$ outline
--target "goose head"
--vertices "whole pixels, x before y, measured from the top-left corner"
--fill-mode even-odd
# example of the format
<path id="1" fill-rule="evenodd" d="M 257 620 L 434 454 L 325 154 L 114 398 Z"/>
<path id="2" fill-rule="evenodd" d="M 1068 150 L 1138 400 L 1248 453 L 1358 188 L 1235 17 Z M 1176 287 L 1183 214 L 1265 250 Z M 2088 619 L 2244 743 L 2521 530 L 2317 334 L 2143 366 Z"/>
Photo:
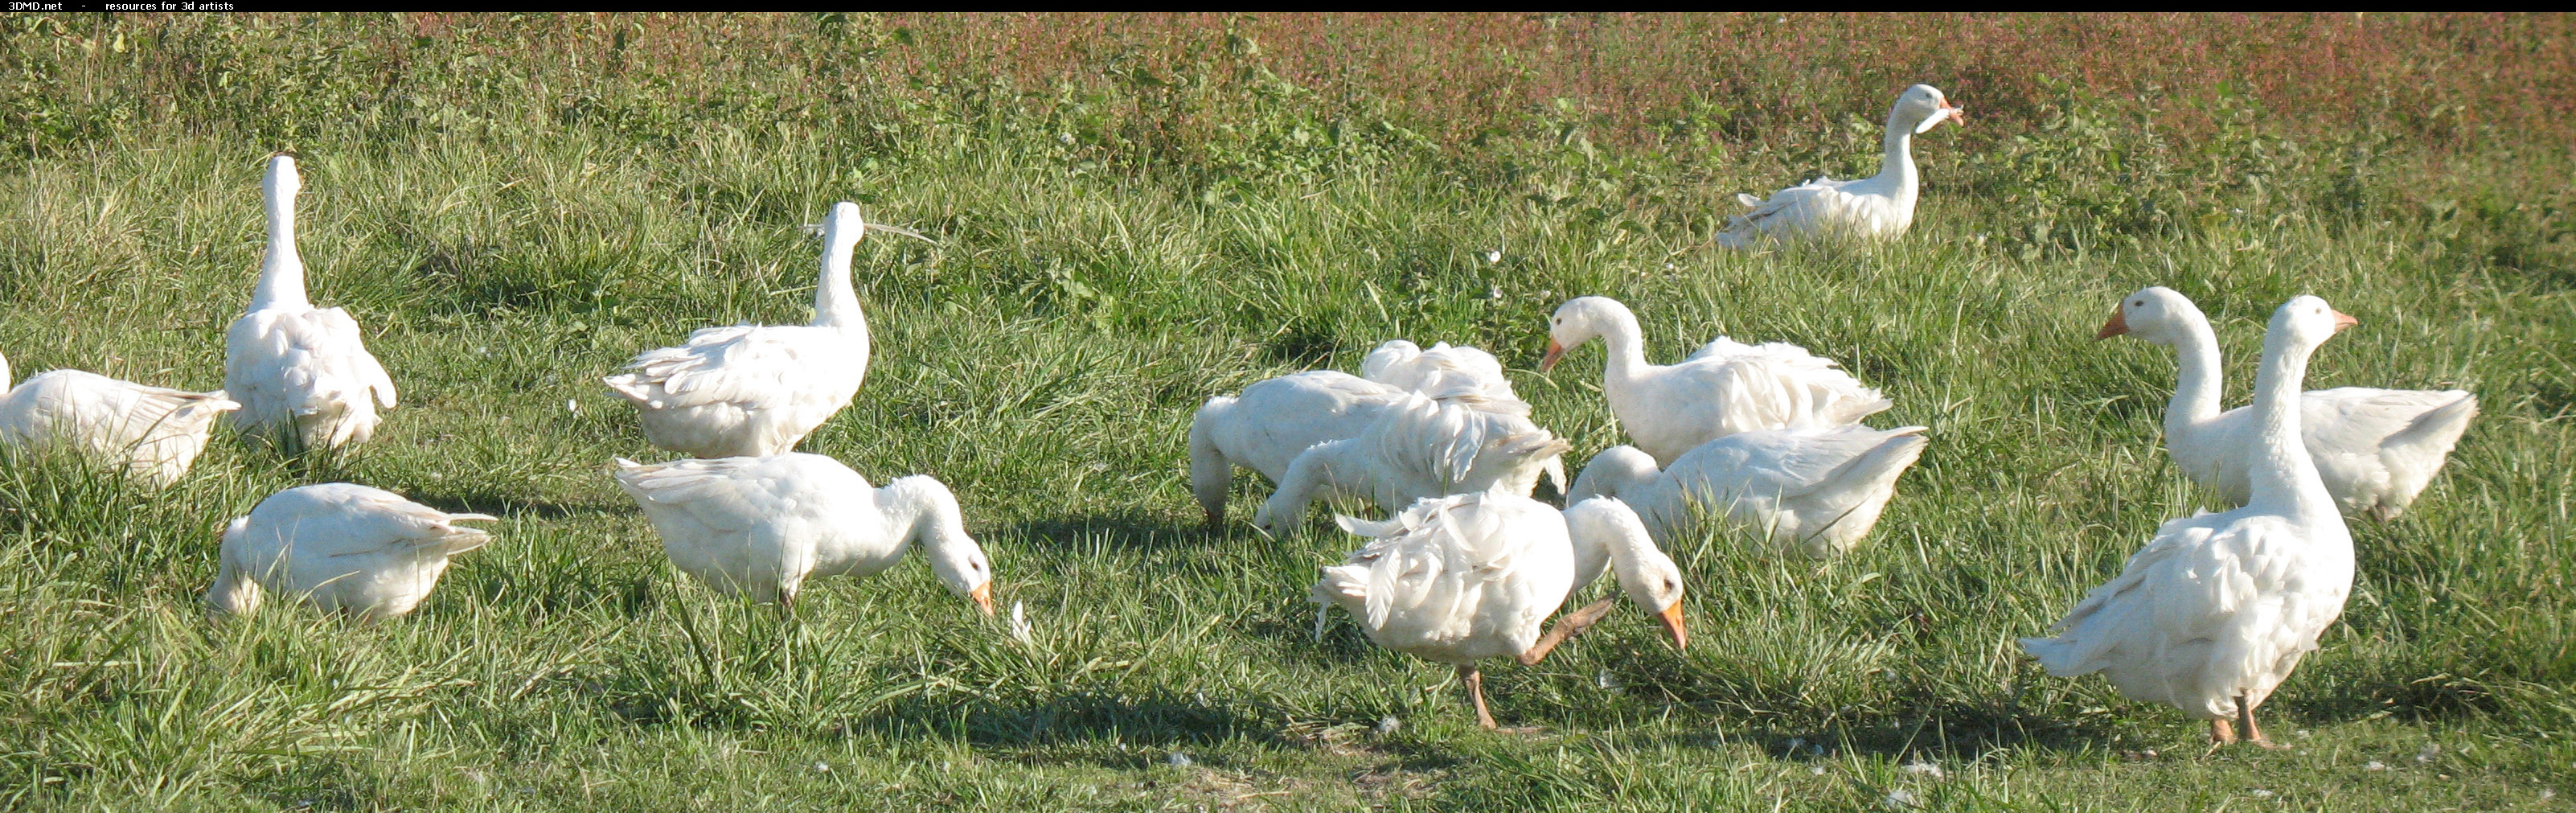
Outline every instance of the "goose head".
<path id="1" fill-rule="evenodd" d="M 1926 133 L 1946 120 L 1964 126 L 1963 109 L 1951 103 L 1939 89 L 1926 84 L 1917 84 L 1906 89 L 1897 100 L 1890 114 L 1890 128 L 1905 128 L 1916 134 Z"/>
<path id="2" fill-rule="evenodd" d="M 2303 294 L 2292 299 L 2276 310 L 2268 325 L 2267 344 L 2280 338 L 2289 341 L 2293 346 L 2310 348 L 2320 345 L 2337 333 L 2358 324 L 2357 319 L 2334 309 L 2322 298 Z"/>
<path id="3" fill-rule="evenodd" d="M 918 475 L 899 479 L 887 487 L 886 514 L 898 524 L 909 519 L 909 541 L 927 557 L 934 574 L 951 593 L 974 602 L 985 616 L 995 615 L 991 586 L 993 569 L 981 546 L 964 530 L 962 514 L 950 490 L 933 478 Z"/>
<path id="4" fill-rule="evenodd" d="M 1550 342 L 1540 366 L 1542 372 L 1550 371 L 1567 352 L 1607 333 L 1614 335 L 1637 333 L 1636 320 L 1632 311 L 1616 300 L 1598 296 L 1586 296 L 1567 301 L 1555 311 L 1550 320 Z"/>
<path id="5" fill-rule="evenodd" d="M 2112 316 L 2096 334 L 2097 340 L 2124 335 L 2158 345 L 2173 345 L 2184 341 L 2200 330 L 2206 330 L 2207 319 L 2190 299 L 2176 291 L 2162 286 L 2150 286 L 2125 297 Z"/>
<path id="6" fill-rule="evenodd" d="M 264 198 L 271 207 L 284 206 L 291 207 L 295 196 L 300 192 L 301 184 L 300 175 L 295 156 L 281 152 L 272 155 L 268 160 L 262 186 Z"/>
<path id="7" fill-rule="evenodd" d="M 1568 532 L 1578 548 L 1593 544 L 1608 548 L 1613 571 L 1624 593 L 1634 603 L 1657 616 L 1678 649 L 1686 648 L 1688 638 L 1682 614 L 1683 578 L 1679 568 L 1655 544 L 1642 519 L 1623 502 L 1613 498 L 1596 498 L 1579 502 L 1564 511 Z"/>

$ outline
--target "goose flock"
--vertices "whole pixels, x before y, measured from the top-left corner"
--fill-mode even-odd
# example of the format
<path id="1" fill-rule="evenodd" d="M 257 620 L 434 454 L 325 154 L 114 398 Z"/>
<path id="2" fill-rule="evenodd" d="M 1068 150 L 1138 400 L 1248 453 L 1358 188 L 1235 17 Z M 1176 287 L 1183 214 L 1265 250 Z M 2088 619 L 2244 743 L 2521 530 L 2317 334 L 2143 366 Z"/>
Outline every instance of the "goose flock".
<path id="1" fill-rule="evenodd" d="M 1563 459 L 1574 447 L 1539 423 L 1493 354 L 1472 347 L 1391 339 L 1368 354 L 1358 375 L 1323 369 L 1278 376 L 1206 401 L 1186 435 L 1191 489 L 1211 528 L 1222 527 L 1236 468 L 1254 470 L 1274 487 L 1250 522 L 1275 538 L 1295 534 L 1318 499 L 1368 506 L 1385 519 L 1337 516 L 1338 527 L 1364 542 L 1310 586 L 1320 639 L 1336 606 L 1376 645 L 1457 668 L 1482 726 L 1494 728 L 1477 664 L 1497 657 L 1533 664 L 1616 609 L 1612 598 L 1561 614 L 1568 599 L 1606 573 L 1683 648 L 1684 572 L 1659 548 L 1712 523 L 1805 557 L 1832 557 L 1864 542 L 1929 442 L 1922 425 L 1877 429 L 1862 422 L 1895 404 L 1834 362 L 1793 344 L 1715 338 L 1677 364 L 1650 363 L 1637 313 L 1608 296 L 1567 300 L 1548 318 L 1541 374 L 1598 338 L 1607 352 L 1599 392 L 1629 443 L 1597 452 L 1569 483 Z M 2120 693 L 2209 721 L 2212 741 L 2268 743 L 2253 715 L 2341 611 L 2356 568 L 2345 513 L 2392 520 L 2413 503 L 2446 461 L 2478 407 L 2463 390 L 2301 389 L 2309 356 L 2355 321 L 2312 295 L 2288 300 L 2270 318 L 2251 405 L 2222 413 L 2218 343 L 2205 315 L 2179 292 L 2152 286 L 2124 298 L 2097 338 L 2123 335 L 2177 349 L 2180 378 L 2164 417 L 2165 448 L 2184 474 L 2240 508 L 2167 521 L 2123 569 L 2023 648 L 2052 675 L 2102 674 Z M 994 567 L 967 527 L 956 493 L 931 476 L 899 476 L 881 488 L 836 459 L 794 449 L 857 396 L 871 356 L 868 324 L 851 278 L 853 250 L 869 230 L 922 236 L 862 220 L 855 203 L 836 203 L 827 218 L 811 325 L 703 327 L 678 346 L 645 351 L 603 383 L 634 405 L 645 439 L 683 458 L 654 464 L 615 458 L 612 476 L 655 528 L 673 565 L 718 592 L 790 608 L 809 577 L 883 573 L 917 550 L 943 586 L 992 616 Z M 193 393 L 58 369 L 12 385 L 0 360 L 0 446 L 69 448 L 155 489 L 180 480 L 225 414 L 242 440 L 287 454 L 328 453 L 367 443 L 396 401 L 396 386 L 347 310 L 314 306 L 295 244 L 296 160 L 271 156 L 262 185 L 269 238 L 256 288 L 226 337 L 225 390 Z M 366 485 L 324 482 L 276 492 L 222 531 L 217 578 L 204 600 L 221 614 L 253 613 L 268 594 L 364 620 L 404 616 L 429 594 L 451 558 L 492 542 L 487 515 L 448 513 Z M 1717 240 L 1730 248 L 1776 239 L 1894 239 L 1910 226 L 1919 186 L 1911 139 L 1962 114 L 1937 88 L 1907 88 L 1888 116 L 1883 172 L 1860 181 L 1816 180 L 1756 201 Z M 1549 479 L 1562 503 L 1532 496 Z"/>

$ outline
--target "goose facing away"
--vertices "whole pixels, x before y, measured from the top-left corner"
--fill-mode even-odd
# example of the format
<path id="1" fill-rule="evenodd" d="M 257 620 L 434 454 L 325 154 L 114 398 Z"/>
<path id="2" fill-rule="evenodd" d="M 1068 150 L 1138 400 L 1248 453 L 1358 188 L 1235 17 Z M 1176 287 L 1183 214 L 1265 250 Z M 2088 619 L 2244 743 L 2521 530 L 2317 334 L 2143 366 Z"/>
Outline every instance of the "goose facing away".
<path id="1" fill-rule="evenodd" d="M 1910 228 L 1920 191 L 1920 175 L 1911 154 L 1911 139 L 1946 121 L 1965 123 L 1961 108 L 1951 104 L 1942 92 L 1932 86 L 1917 84 L 1902 92 L 1890 112 L 1885 130 L 1881 171 L 1869 179 L 1839 180 L 1823 177 L 1775 192 L 1765 201 L 1740 193 L 1736 200 L 1749 209 L 1716 237 L 1719 244 L 1731 248 L 1752 247 L 1765 239 L 1852 238 L 1887 241 L 1901 236 Z"/>
<path id="2" fill-rule="evenodd" d="M 247 310 L 228 329 L 225 392 L 242 406 L 233 416 L 237 429 L 246 438 L 297 450 L 334 449 L 370 440 L 379 424 L 379 408 L 392 409 L 398 400 L 395 388 L 384 368 L 364 345 L 360 328 L 343 308 L 315 308 L 309 300 L 295 235 L 295 198 L 302 185 L 294 157 L 281 154 L 270 157 L 263 185 L 268 237 L 262 271 Z"/>
<path id="3" fill-rule="evenodd" d="M 221 416 L 241 407 L 222 391 L 203 393 L 142 385 L 76 370 L 55 370 L 39 374 L 13 387 L 6 358 L 0 358 L 0 443 L 37 449 L 61 443 L 120 469 L 123 473 L 154 488 L 165 488 L 184 476 L 207 442 L 214 424 Z"/>
<path id="4" fill-rule="evenodd" d="M 347 483 L 328 483 L 287 489 L 264 499 L 250 514 L 232 521 L 222 536 L 219 576 L 205 598 L 218 611 L 237 615 L 251 613 L 261 605 L 263 593 L 275 593 L 303 601 L 321 609 L 368 620 L 396 617 L 410 613 L 431 591 L 452 557 L 490 542 L 488 532 L 457 523 L 497 519 L 483 514 L 449 514 L 379 489 Z"/>
<path id="5" fill-rule="evenodd" d="M 1613 447 L 1594 456 L 1579 475 L 1567 498 L 1617 497 L 1636 509 L 1659 540 L 1670 542 L 1668 534 L 1693 522 L 1696 509 L 1761 533 L 1780 546 L 1818 559 L 1848 551 L 1870 532 L 1895 491 L 1898 478 L 1918 459 L 1927 444 L 1920 426 L 1881 430 L 1856 425 L 1814 430 L 1759 430 L 1731 435 L 1704 444 L 1659 470 L 1651 457 L 1630 446 Z"/>
<path id="6" fill-rule="evenodd" d="M 1561 457 L 1571 445 L 1520 416 L 1491 413 L 1409 392 L 1385 409 L 1358 436 L 1316 443 L 1295 456 L 1277 482 L 1277 488 L 1255 516 L 1254 523 L 1275 537 L 1285 537 L 1301 523 L 1312 500 L 1328 492 L 1362 498 L 1390 511 L 1423 498 L 1498 488 L 1527 497 L 1543 473 L 1562 470 Z"/>
<path id="7" fill-rule="evenodd" d="M 1481 726 L 1497 727 L 1483 696 L 1478 661 L 1505 656 L 1533 666 L 1564 641 L 1600 620 L 1615 604 L 1607 599 L 1562 617 L 1552 630 L 1541 627 L 1575 589 L 1611 569 L 1630 599 L 1663 621 L 1677 648 L 1688 642 L 1680 611 L 1683 578 L 1654 544 L 1636 515 L 1617 500 L 1590 500 L 1562 510 L 1497 489 L 1421 500 L 1383 523 L 1339 517 L 1343 528 L 1370 541 L 1341 565 L 1326 568 L 1310 592 L 1316 604 L 1344 608 L 1373 643 L 1427 660 L 1454 665 L 1467 687 Z"/>
<path id="8" fill-rule="evenodd" d="M 2283 305 L 2270 320 L 2252 408 L 2257 445 L 2249 464 L 2251 500 L 2241 509 L 2166 521 L 2113 579 L 2097 587 L 2050 629 L 2054 637 L 2021 639 L 2021 645 L 2053 675 L 2070 677 L 2099 672 L 2127 698 L 2173 705 L 2192 717 L 2209 720 L 2214 745 L 2242 739 L 2269 746 L 2253 714 L 2341 612 L 2356 573 L 2351 537 L 2302 442 L 2301 386 L 2307 362 L 2317 346 L 2355 322 L 2314 296 L 2300 296 Z"/>
<path id="9" fill-rule="evenodd" d="M 968 532 L 952 492 L 929 476 L 902 477 L 879 489 L 838 461 L 822 455 L 791 453 L 775 456 L 692 459 L 649 465 L 618 458 L 616 479 L 653 523 L 673 564 L 721 593 L 791 606 L 806 579 L 823 576 L 870 576 L 893 567 L 916 544 L 930 562 L 933 573 L 950 592 L 974 602 L 985 616 L 993 614 L 991 563 Z"/>
<path id="10" fill-rule="evenodd" d="M 1587 296 L 1568 301 L 1551 316 L 1549 345 L 1541 370 L 1551 370 L 1569 351 L 1599 337 L 1607 347 L 1602 391 L 1620 425 L 1636 446 L 1663 466 L 1712 439 L 1756 429 L 1820 429 L 1851 424 L 1893 405 L 1878 390 L 1864 386 L 1830 361 L 1789 343 L 1741 344 L 1721 336 L 1678 365 L 1655 365 L 1645 361 L 1642 332 L 1636 317 L 1625 305 L 1607 297 Z"/>
<path id="11" fill-rule="evenodd" d="M 2477 397 L 2463 390 L 2434 391 L 2345 387 L 2303 392 L 2300 401 L 2304 443 L 2325 486 L 2344 512 L 2389 520 L 2401 515 L 2438 472 L 2477 411 Z M 2163 420 L 2167 451 L 2187 476 L 2240 506 L 2250 498 L 2248 468 L 2258 428 L 2249 407 L 2223 411 L 2219 345 L 2207 317 L 2186 296 L 2158 285 L 2130 294 L 2096 337 L 2124 335 L 2177 350 L 2180 378 Z"/>

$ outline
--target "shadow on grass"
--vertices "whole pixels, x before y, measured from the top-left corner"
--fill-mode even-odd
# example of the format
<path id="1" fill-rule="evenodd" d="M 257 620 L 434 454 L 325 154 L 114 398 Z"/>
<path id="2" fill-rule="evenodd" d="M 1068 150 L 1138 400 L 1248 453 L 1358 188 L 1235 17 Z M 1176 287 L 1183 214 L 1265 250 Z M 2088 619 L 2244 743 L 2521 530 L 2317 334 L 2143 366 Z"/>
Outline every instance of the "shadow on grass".
<path id="1" fill-rule="evenodd" d="M 1123 511 L 1070 517 L 1051 517 L 1020 522 L 1007 526 L 1007 533 L 1016 534 L 1034 548 L 1056 553 L 1112 552 L 1117 553 L 1150 554 L 1187 546 L 1203 546 L 1215 537 L 1200 523 L 1176 523 L 1143 511 Z"/>
<path id="2" fill-rule="evenodd" d="M 538 499 L 530 499 L 522 495 L 487 489 L 468 488 L 455 491 L 417 491 L 405 495 L 407 499 L 451 513 L 481 513 L 507 518 L 514 517 L 549 520 L 562 520 L 576 517 L 626 514 L 634 511 L 631 503 L 615 503 L 600 501 L 579 502 Z"/>

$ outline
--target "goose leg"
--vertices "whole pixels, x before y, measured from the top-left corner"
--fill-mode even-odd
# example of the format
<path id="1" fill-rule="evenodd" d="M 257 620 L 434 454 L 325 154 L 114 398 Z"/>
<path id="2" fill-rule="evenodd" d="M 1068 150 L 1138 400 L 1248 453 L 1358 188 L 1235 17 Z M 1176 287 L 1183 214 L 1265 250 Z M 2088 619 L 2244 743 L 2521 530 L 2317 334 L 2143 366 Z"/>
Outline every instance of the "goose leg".
<path id="1" fill-rule="evenodd" d="M 2209 721 L 2210 727 L 2210 739 L 2213 750 L 2219 746 L 2230 744 L 2236 741 L 2236 735 L 2230 720 L 2226 719 L 2213 719 Z"/>
<path id="2" fill-rule="evenodd" d="M 1607 614 L 1615 605 L 1616 597 L 1603 599 L 1563 617 L 1527 650 L 1517 657 L 1522 665 L 1534 665 L 1542 661 L 1553 649 L 1582 632 Z"/>
<path id="3" fill-rule="evenodd" d="M 1481 671 L 1471 664 L 1457 667 L 1458 673 L 1467 687 L 1481 727 L 1488 730 L 1497 729 L 1498 725 L 1490 713 L 1481 688 Z"/>
<path id="4" fill-rule="evenodd" d="M 2239 718 L 2245 741 L 2263 748 L 2275 750 L 2286 749 L 2288 746 L 2273 742 L 2264 736 L 2255 721 L 2252 704 L 2248 703 L 2244 697 L 2239 695 Z"/>

